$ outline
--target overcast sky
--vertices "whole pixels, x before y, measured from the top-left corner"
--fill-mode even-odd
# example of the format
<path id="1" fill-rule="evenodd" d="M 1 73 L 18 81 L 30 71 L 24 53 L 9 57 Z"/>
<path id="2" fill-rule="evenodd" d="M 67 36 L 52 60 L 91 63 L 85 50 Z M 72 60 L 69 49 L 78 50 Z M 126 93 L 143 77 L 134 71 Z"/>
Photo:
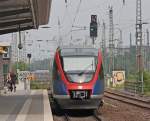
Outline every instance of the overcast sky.
<path id="1" fill-rule="evenodd" d="M 52 4 L 51 11 L 50 20 L 48 26 L 52 27 L 51 28 L 45 29 L 42 28 L 38 30 L 34 30 L 30 31 L 29 32 L 28 36 L 29 40 L 34 40 L 41 39 L 45 40 L 50 39 L 58 39 L 59 37 L 59 32 L 63 40 L 63 43 L 66 43 L 70 41 L 71 35 L 72 33 L 72 41 L 75 39 L 83 39 L 86 37 L 84 36 L 89 36 L 89 28 L 86 30 L 70 32 L 73 29 L 73 30 L 78 28 L 73 28 L 72 29 L 72 25 L 81 27 L 84 26 L 89 27 L 90 20 L 90 16 L 91 14 L 95 14 L 98 16 L 98 20 L 100 24 L 99 28 L 99 32 L 98 34 L 99 36 L 97 41 L 100 41 L 101 36 L 101 32 L 102 22 L 104 21 L 106 24 L 107 33 L 108 33 L 109 21 L 108 22 L 109 15 L 108 17 L 109 11 L 109 6 L 113 6 L 114 14 L 114 22 L 115 28 L 120 28 L 123 32 L 123 41 L 124 45 L 130 44 L 129 43 L 129 35 L 130 31 L 133 35 L 133 39 L 134 39 L 135 33 L 135 26 L 136 10 L 135 5 L 136 7 L 136 0 L 124 0 L 126 1 L 124 7 L 123 4 L 123 0 L 66 0 L 67 2 L 66 4 L 64 0 L 52 0 Z M 150 22 L 150 16 L 149 12 L 150 8 L 149 9 L 150 4 L 150 0 L 142 0 L 142 12 L 143 22 Z M 0 36 L 0 41 L 12 40 L 11 39 L 11 34 L 6 35 Z M 118 37 L 119 39 L 119 33 L 117 29 L 114 30 L 116 40 Z M 143 31 L 144 31 L 148 28 L 149 30 L 150 25 L 144 25 L 143 27 Z M 60 20 L 60 26 L 59 28 L 58 24 Z M 107 37 L 106 36 L 108 42 L 108 35 Z M 60 27 L 60 33 L 59 31 L 58 27 L 59 29 Z"/>

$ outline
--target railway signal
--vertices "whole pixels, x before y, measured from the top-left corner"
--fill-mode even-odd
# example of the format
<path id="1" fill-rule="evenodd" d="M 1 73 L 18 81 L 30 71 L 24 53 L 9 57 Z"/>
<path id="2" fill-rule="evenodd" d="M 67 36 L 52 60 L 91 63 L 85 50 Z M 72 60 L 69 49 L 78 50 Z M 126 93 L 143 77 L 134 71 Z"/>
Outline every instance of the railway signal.
<path id="1" fill-rule="evenodd" d="M 97 24 L 97 15 L 91 15 L 91 19 L 90 28 L 90 37 L 93 37 L 91 38 L 97 37 L 97 27 L 98 29 Z"/>
<path id="2" fill-rule="evenodd" d="M 125 5 L 125 0 L 123 0 L 123 5 Z"/>

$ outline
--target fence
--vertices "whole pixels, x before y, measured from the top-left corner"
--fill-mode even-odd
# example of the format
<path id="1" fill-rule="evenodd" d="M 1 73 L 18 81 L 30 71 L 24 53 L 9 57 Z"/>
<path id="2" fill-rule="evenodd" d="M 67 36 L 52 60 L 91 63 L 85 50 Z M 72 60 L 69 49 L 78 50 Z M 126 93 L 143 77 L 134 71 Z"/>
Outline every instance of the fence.
<path id="1" fill-rule="evenodd" d="M 110 73 L 114 70 L 125 70 L 126 74 L 127 77 L 129 75 L 136 71 L 137 72 L 138 72 L 137 67 L 137 62 L 136 47 L 137 46 L 133 45 L 129 47 L 118 48 L 114 48 L 113 51 L 113 57 L 111 57 L 111 52 L 109 48 L 106 48 L 105 53 L 103 53 L 104 70 L 105 74 L 112 74 Z M 148 46 L 144 46 L 143 44 L 142 51 L 143 66 L 145 71 L 150 71 L 150 47 Z"/>
<path id="2" fill-rule="evenodd" d="M 124 87 L 126 91 L 134 93 L 141 93 L 142 91 L 142 87 L 141 82 L 135 82 L 125 81 L 125 83 Z"/>

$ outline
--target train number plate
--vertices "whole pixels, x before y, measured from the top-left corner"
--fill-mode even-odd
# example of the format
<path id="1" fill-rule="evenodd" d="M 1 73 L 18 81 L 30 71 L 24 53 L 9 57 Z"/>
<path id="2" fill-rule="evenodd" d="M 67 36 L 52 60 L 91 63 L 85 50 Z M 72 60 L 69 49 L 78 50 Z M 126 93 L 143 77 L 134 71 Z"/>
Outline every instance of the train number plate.
<path id="1" fill-rule="evenodd" d="M 73 99 L 86 99 L 88 96 L 88 92 L 86 91 L 74 91 L 72 92 L 73 96 L 72 94 Z"/>

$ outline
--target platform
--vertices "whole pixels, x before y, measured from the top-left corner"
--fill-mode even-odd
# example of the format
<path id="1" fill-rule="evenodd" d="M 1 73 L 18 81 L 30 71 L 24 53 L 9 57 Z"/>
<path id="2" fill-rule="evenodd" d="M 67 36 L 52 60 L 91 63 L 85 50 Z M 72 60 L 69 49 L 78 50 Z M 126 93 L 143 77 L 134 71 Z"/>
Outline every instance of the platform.
<path id="1" fill-rule="evenodd" d="M 14 93 L 15 92 L 9 92 L 5 94 L 0 95 L 0 121 L 53 121 L 52 114 L 49 101 L 48 96 L 47 90 L 36 90 L 28 91 L 18 90 Z"/>

